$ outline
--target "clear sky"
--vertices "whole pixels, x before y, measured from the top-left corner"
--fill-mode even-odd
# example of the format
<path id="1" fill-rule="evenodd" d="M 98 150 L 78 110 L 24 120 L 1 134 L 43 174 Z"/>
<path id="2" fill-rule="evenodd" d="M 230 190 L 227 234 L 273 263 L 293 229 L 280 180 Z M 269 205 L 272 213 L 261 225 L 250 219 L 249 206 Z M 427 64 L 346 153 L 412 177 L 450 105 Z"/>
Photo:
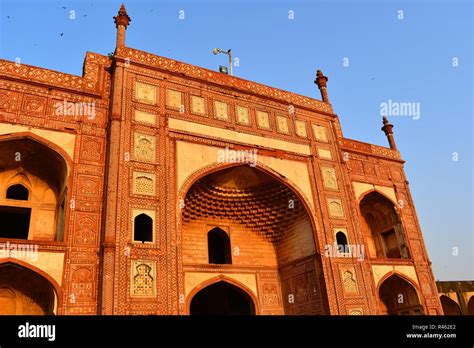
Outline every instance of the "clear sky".
<path id="1" fill-rule="evenodd" d="M 233 69 L 236 76 L 320 99 L 319 92 L 313 82 L 316 69 L 322 69 L 328 79 L 328 93 L 335 112 L 339 115 L 345 137 L 386 146 L 386 139 L 381 130 L 380 104 L 387 101 L 419 103 L 420 116 L 391 116 L 397 145 L 406 163 L 406 172 L 436 279 L 443 280 L 474 280 L 472 141 L 473 125 L 473 6 L 471 1 L 448 0 L 444 1 L 256 1 L 129 1 L 124 2 L 132 21 L 127 31 L 127 46 L 212 69 L 226 64 L 226 57 L 211 55 L 212 48 L 232 49 L 241 64 Z M 115 27 L 112 18 L 117 12 L 122 2 L 89 0 L 71 1 L 0 0 L 1 22 L 0 58 L 11 60 L 20 58 L 23 63 L 81 75 L 85 51 L 107 54 L 115 49 Z M 75 18 L 71 19 L 71 10 L 75 12 Z"/>

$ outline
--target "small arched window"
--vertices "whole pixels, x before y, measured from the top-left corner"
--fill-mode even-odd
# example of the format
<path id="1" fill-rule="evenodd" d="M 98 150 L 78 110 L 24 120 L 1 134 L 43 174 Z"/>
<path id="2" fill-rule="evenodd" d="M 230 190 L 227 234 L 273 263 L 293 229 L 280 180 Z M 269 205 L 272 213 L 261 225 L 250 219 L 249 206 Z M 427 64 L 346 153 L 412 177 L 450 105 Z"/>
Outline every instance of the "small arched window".
<path id="1" fill-rule="evenodd" d="M 347 237 L 345 233 L 341 231 L 340 231 L 336 233 L 336 242 L 338 246 L 338 249 L 340 249 L 342 253 L 343 252 L 348 252 L 348 244 Z"/>
<path id="2" fill-rule="evenodd" d="M 221 229 L 217 227 L 208 232 L 208 249 L 209 263 L 214 264 L 232 264 L 231 255 L 230 240 L 226 232 Z"/>
<path id="3" fill-rule="evenodd" d="M 134 241 L 138 241 L 143 243 L 148 242 L 153 242 L 153 219 L 147 215 L 142 213 L 136 216 L 134 220 Z"/>
<path id="4" fill-rule="evenodd" d="M 29 196 L 29 192 L 27 188 L 24 186 L 20 184 L 16 184 L 11 186 L 7 189 L 6 197 L 7 199 L 24 200 L 28 200 Z"/>

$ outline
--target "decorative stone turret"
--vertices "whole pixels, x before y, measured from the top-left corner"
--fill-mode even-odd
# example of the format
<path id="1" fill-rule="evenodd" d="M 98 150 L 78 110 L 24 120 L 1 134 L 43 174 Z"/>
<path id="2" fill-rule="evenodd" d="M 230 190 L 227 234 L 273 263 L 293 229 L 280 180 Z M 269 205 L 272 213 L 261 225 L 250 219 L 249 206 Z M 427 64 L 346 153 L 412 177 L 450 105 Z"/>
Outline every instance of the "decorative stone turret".
<path id="1" fill-rule="evenodd" d="M 381 129 L 385 134 L 386 135 L 391 149 L 393 150 L 397 150 L 397 149 L 394 138 L 392 128 L 393 130 L 393 125 L 389 123 L 388 119 L 384 116 L 383 119 L 383 126 Z"/>
<path id="2" fill-rule="evenodd" d="M 320 90 L 322 101 L 329 104 L 329 101 L 326 88 L 327 85 L 326 84 L 328 80 L 329 79 L 325 76 L 324 75 L 321 70 L 317 70 L 316 78 L 314 82 L 315 82 Z"/>
<path id="3" fill-rule="evenodd" d="M 113 17 L 117 29 L 116 46 L 125 46 L 125 32 L 128 26 L 131 21 L 131 19 L 128 15 L 126 10 L 124 4 L 122 4 L 120 9 L 118 12 L 118 16 Z"/>

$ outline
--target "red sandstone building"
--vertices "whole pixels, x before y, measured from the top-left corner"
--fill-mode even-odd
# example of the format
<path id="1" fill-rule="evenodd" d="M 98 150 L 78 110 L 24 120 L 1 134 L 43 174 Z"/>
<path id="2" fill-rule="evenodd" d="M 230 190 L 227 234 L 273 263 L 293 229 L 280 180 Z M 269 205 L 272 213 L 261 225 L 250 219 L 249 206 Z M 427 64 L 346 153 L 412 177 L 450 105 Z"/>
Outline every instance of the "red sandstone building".
<path id="1" fill-rule="evenodd" d="M 319 70 L 315 80 L 323 100 L 310 98 L 126 47 L 124 35 L 130 20 L 123 6 L 115 18 L 117 29 L 116 50 L 112 57 L 87 52 L 81 77 L 0 59 L 0 268 L 0 313 L 5 314 L 197 314 L 201 313 L 354 315 L 369 314 L 443 314 L 400 154 L 396 148 L 391 126 L 386 119 L 382 127 L 391 147 L 383 147 L 345 138 L 326 92 L 327 78 Z"/>

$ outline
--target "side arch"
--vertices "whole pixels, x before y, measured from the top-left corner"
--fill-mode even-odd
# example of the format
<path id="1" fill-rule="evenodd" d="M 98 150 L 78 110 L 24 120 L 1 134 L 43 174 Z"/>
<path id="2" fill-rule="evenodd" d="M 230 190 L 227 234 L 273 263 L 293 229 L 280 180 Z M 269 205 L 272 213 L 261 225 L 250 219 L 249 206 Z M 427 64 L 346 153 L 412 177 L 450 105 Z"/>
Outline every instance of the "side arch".
<path id="1" fill-rule="evenodd" d="M 424 297 L 421 290 L 419 286 L 414 280 L 407 276 L 397 271 L 393 270 L 383 276 L 379 281 L 376 287 L 377 295 L 377 302 L 382 301 L 380 298 L 380 291 L 381 287 L 385 282 L 387 280 L 393 276 L 397 276 L 401 279 L 407 282 L 412 287 L 415 292 L 419 302 L 425 312 L 426 312 L 426 305 Z"/>
<path id="2" fill-rule="evenodd" d="M 191 303 L 195 295 L 199 293 L 202 290 L 206 288 L 211 285 L 221 282 L 225 282 L 230 284 L 238 288 L 249 296 L 253 303 L 256 315 L 260 314 L 260 310 L 258 301 L 257 296 L 253 291 L 244 284 L 230 277 L 223 275 L 218 276 L 214 277 L 203 282 L 194 287 L 190 292 L 187 297 L 186 302 L 186 313 L 184 314 L 190 315 Z"/>
<path id="3" fill-rule="evenodd" d="M 445 315 L 460 315 L 462 314 L 461 309 L 458 303 L 451 298 L 443 294 L 443 295 L 440 296 L 440 300 L 444 314 Z"/>
<path id="4" fill-rule="evenodd" d="M 378 291 L 380 287 L 383 283 L 383 282 L 392 276 L 396 275 L 406 281 L 415 288 L 420 299 L 421 290 L 417 282 L 411 278 L 400 272 L 395 270 L 391 270 L 391 271 L 387 273 L 378 281 L 377 285 L 377 289 Z"/>
<path id="5" fill-rule="evenodd" d="M 383 192 L 379 190 L 376 188 L 372 188 L 368 190 L 361 193 L 357 199 L 357 206 L 360 206 L 361 201 L 367 196 L 372 193 L 375 192 L 379 194 L 394 204 L 395 209 L 397 213 L 398 214 L 399 214 L 398 207 L 398 202 L 396 202 L 390 197 Z"/>
<path id="6" fill-rule="evenodd" d="M 52 289 L 55 297 L 54 310 L 54 314 L 62 314 L 63 291 L 61 287 L 55 279 L 50 275 L 46 272 L 38 268 L 27 262 L 18 259 L 12 258 L 5 258 L 0 261 L 0 269 L 9 265 L 18 266 L 21 268 L 28 270 L 34 273 L 48 282 Z"/>
<path id="7" fill-rule="evenodd" d="M 67 165 L 68 169 L 67 175 L 69 176 L 71 168 L 73 161 L 67 152 L 58 145 L 34 133 L 30 132 L 18 132 L 16 133 L 12 133 L 0 135 L 0 142 L 4 141 L 26 139 L 30 139 L 39 143 L 53 150 L 59 154 L 65 161 Z"/>

